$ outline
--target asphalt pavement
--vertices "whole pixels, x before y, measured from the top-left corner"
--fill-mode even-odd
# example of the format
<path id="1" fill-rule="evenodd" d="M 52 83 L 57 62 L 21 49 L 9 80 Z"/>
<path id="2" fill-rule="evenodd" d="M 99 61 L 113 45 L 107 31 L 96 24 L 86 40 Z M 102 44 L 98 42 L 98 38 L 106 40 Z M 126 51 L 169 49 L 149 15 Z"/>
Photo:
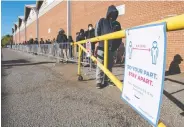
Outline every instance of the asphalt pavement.
<path id="1" fill-rule="evenodd" d="M 1 93 L 2 97 L 1 99 L 2 103 L 1 107 L 2 115 L 1 121 L 2 127 L 75 127 L 149 127 L 150 125 L 120 98 L 121 92 L 115 87 L 107 87 L 99 90 L 95 88 L 95 81 L 93 77 L 87 78 L 81 82 L 77 81 L 77 64 L 58 64 L 55 59 L 46 58 L 42 56 L 38 56 L 9 49 L 2 49 L 2 89 Z M 165 82 L 165 87 L 161 112 L 161 120 L 169 127 L 183 127 L 184 123 L 184 75 L 177 76 L 168 76 Z M 118 68 L 119 72 L 121 72 L 121 68 Z"/>

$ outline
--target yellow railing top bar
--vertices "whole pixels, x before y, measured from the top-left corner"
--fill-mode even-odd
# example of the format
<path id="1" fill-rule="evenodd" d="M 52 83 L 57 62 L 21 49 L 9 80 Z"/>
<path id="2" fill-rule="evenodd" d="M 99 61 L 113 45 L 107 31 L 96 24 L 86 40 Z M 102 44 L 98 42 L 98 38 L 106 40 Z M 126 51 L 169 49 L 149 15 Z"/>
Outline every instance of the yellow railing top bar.
<path id="1" fill-rule="evenodd" d="M 143 24 L 145 25 L 159 23 L 166 22 L 167 24 L 167 31 L 171 31 L 184 29 L 184 14 L 176 16 L 161 20 L 154 22 L 149 23 L 147 24 Z M 96 37 L 89 39 L 87 39 L 91 42 L 95 42 L 105 40 L 109 40 L 113 39 L 124 38 L 125 36 L 125 30 L 120 30 L 122 31 L 119 31 L 108 34 Z M 82 40 L 84 41 L 80 41 L 72 43 L 72 44 L 76 45 L 76 43 L 81 44 L 86 43 L 87 40 Z M 144 25 L 139 25 L 142 26 Z"/>

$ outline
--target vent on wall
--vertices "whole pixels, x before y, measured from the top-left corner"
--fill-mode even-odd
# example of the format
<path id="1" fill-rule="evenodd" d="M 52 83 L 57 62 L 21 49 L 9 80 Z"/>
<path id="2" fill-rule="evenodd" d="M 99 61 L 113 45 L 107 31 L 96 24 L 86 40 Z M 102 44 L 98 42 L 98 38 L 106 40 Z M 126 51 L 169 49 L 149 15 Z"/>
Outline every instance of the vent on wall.
<path id="1" fill-rule="evenodd" d="M 48 30 L 48 33 L 52 32 L 51 31 L 50 27 Z"/>
<path id="2" fill-rule="evenodd" d="M 118 9 L 119 15 L 124 15 L 125 13 L 125 5 L 118 5 L 120 6 L 116 6 L 117 11 Z"/>

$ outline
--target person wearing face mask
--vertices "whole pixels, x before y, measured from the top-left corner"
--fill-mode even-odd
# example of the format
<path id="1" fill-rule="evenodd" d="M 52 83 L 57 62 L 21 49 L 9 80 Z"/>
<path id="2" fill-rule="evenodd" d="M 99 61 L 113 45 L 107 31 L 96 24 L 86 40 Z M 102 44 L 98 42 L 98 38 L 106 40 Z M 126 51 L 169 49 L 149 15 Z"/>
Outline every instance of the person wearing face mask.
<path id="1" fill-rule="evenodd" d="M 114 5 L 112 5 L 108 7 L 107 13 L 105 18 L 101 18 L 97 23 L 95 29 L 95 36 L 99 36 L 107 34 L 114 32 L 113 23 L 114 22 L 115 22 L 118 16 L 118 11 Z M 98 62 L 97 64 L 96 71 L 96 87 L 98 88 L 102 88 L 106 85 L 107 85 L 109 81 L 107 76 L 104 73 L 98 66 Z M 95 52 L 95 56 L 97 56 L 97 60 L 101 63 L 104 64 L 104 42 L 102 41 L 98 42 L 97 41 Z M 112 73 L 113 61 L 113 48 L 112 50 L 114 43 L 115 45 L 114 41 L 116 40 L 108 40 L 108 68 Z M 112 85 L 111 83 L 110 85 Z"/>
<path id="2" fill-rule="evenodd" d="M 88 29 L 85 33 L 86 40 L 87 39 L 89 39 L 95 37 L 95 29 L 94 29 L 92 24 L 88 24 Z M 91 51 L 92 55 L 94 55 L 95 45 L 95 43 L 91 43 Z M 89 57 L 89 62 L 90 64 L 91 60 Z M 88 64 L 85 66 L 87 67 L 90 65 Z"/>
<path id="3" fill-rule="evenodd" d="M 85 32 L 85 36 L 87 40 L 88 39 L 95 37 L 95 29 L 94 29 L 92 24 L 89 24 L 88 26 L 88 30 Z M 93 55 L 95 48 L 95 43 L 91 43 L 91 48 L 93 56 L 94 54 Z"/>

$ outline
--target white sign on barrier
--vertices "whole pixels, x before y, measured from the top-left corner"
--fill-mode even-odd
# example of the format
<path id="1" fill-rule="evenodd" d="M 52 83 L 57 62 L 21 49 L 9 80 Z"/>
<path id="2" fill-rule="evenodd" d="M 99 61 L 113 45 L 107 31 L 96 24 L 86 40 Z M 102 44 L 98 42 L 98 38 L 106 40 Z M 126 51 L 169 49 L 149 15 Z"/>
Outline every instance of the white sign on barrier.
<path id="1" fill-rule="evenodd" d="M 92 56 L 91 55 L 91 43 L 92 42 L 88 41 L 86 43 L 87 56 L 88 57 Z"/>
<path id="2" fill-rule="evenodd" d="M 124 82 L 122 95 L 122 99 L 124 100 L 135 110 L 145 119 L 154 126 L 157 126 L 160 114 L 160 108 L 162 97 L 164 84 L 165 68 L 166 46 L 166 23 L 158 23 L 160 24 L 155 24 L 137 27 L 126 30 L 126 54 L 125 58 L 126 60 L 125 65 Z"/>

